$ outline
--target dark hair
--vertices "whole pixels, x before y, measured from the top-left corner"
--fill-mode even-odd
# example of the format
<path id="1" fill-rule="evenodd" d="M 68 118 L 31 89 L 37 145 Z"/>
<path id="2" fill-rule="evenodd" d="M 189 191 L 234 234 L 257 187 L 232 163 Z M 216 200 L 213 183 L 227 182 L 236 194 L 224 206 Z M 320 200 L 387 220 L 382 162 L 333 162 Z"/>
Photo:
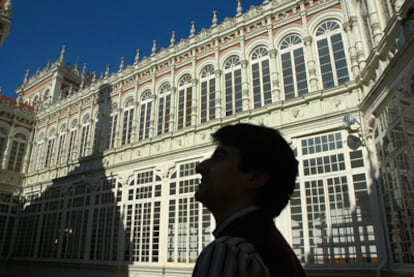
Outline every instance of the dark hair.
<path id="1" fill-rule="evenodd" d="M 295 186 L 295 182 L 298 170 L 298 163 L 292 150 L 286 141 L 280 134 L 278 130 L 268 127 L 244 123 L 232 125 L 228 125 L 221 128 L 212 135 L 214 142 L 227 146 L 232 146 L 239 150 L 240 158 L 240 170 L 246 172 L 257 170 L 271 174 L 270 180 L 266 185 L 259 190 L 255 200 L 257 205 L 264 207 L 274 217 L 278 216 L 283 209 L 287 204 Z"/>

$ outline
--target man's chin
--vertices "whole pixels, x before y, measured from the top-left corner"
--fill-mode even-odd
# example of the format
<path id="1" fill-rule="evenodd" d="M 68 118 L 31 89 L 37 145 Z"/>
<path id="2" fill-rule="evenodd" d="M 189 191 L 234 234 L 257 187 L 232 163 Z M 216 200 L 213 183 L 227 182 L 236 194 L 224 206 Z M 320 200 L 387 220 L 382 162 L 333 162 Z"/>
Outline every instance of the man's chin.
<path id="1" fill-rule="evenodd" d="M 208 197 L 208 196 L 206 197 L 205 191 L 204 193 L 202 189 L 198 189 L 195 193 L 194 196 L 195 200 L 199 202 L 200 202 L 205 205 L 207 201 L 206 201 Z"/>
<path id="2" fill-rule="evenodd" d="M 197 190 L 194 195 L 195 200 L 201 202 L 202 202 L 202 196 L 199 190 Z"/>

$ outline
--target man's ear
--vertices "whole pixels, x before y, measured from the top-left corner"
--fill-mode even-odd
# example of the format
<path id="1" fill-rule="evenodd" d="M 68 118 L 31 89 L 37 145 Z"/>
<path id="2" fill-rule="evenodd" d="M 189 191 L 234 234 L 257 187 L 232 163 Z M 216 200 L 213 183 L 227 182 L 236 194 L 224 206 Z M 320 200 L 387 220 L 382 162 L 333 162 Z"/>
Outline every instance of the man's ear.
<path id="1" fill-rule="evenodd" d="M 252 189 L 257 189 L 261 187 L 262 187 L 269 182 L 271 176 L 269 173 L 261 171 L 252 171 L 250 174 L 246 187 Z"/>

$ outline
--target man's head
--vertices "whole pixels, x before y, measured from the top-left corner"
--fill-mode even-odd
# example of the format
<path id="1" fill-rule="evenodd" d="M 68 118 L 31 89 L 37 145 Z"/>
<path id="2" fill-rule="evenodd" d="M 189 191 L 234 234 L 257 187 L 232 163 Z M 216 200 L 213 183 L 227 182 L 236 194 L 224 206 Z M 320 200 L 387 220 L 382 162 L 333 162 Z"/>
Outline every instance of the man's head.
<path id="1" fill-rule="evenodd" d="M 230 206 L 242 208 L 249 200 L 251 205 L 262 206 L 275 218 L 287 204 L 290 196 L 294 189 L 297 172 L 297 161 L 292 150 L 277 130 L 271 128 L 249 124 L 236 124 L 223 127 L 211 136 L 217 145 L 216 150 L 210 159 L 205 160 L 197 166 L 197 172 L 202 175 L 202 180 L 196 195 L 196 199 L 204 203 L 213 213 L 218 210 L 225 209 Z"/>

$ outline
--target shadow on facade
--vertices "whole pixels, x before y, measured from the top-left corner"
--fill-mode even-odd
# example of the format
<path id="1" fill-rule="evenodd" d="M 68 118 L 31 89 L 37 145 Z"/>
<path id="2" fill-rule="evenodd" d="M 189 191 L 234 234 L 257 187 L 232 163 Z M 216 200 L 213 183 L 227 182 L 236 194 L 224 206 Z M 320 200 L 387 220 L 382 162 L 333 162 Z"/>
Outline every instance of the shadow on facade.
<path id="1" fill-rule="evenodd" d="M 414 85 L 401 90 L 391 91 L 388 101 L 378 117 L 382 116 L 381 133 L 376 139 L 377 158 L 382 167 L 375 166 L 372 162 L 377 159 L 370 158 L 371 166 L 371 177 L 375 182 L 373 191 L 377 192 L 378 210 L 382 228 L 380 237 L 384 242 L 382 271 L 388 272 L 394 276 L 407 276 L 413 274 L 413 269 L 412 265 L 414 261 L 413 246 L 413 220 L 414 216 L 412 203 L 414 199 L 414 187 L 412 145 L 413 145 L 414 116 L 412 112 L 414 107 Z M 414 81 L 414 74 L 409 78 Z M 373 169 L 379 168 L 378 172 Z"/>
<path id="2" fill-rule="evenodd" d="M 109 96 L 109 86 L 101 86 L 94 100 L 94 112 L 90 115 L 95 124 L 94 135 L 90 136 L 92 129 L 84 130 L 81 125 L 78 131 L 78 141 L 89 135 L 91 139 L 87 144 L 91 146 L 87 155 L 77 160 L 78 165 L 65 176 L 56 178 L 35 198 L 25 205 L 21 212 L 13 253 L 4 272 L 10 275 L 19 276 L 128 276 L 129 254 L 130 240 L 126 239 L 121 212 L 122 186 L 117 179 L 105 170 L 103 163 L 103 153 L 107 145 L 109 115 L 111 111 L 112 104 Z M 80 154 L 80 146 L 73 149 L 67 149 L 66 153 L 73 150 Z"/>
<path id="3" fill-rule="evenodd" d="M 304 234 L 299 232 L 296 236 L 301 237 L 293 247 L 297 252 L 309 276 L 378 276 L 377 271 L 383 268 L 386 261 L 382 226 L 380 222 L 382 215 L 382 211 L 377 192 L 378 174 L 375 174 L 374 157 L 363 143 L 357 148 L 345 151 L 337 156 L 339 161 L 350 160 L 349 164 L 343 162 L 343 166 L 338 162 L 337 173 L 331 176 L 317 177 L 313 180 L 305 182 L 305 202 L 300 202 L 299 190 L 292 196 L 291 203 L 292 218 L 296 225 L 298 230 L 307 229 L 308 235 L 309 251 L 304 250 Z M 342 136 L 340 141 L 345 142 L 339 149 L 348 149 L 346 142 L 347 138 Z M 332 163 L 330 169 L 321 167 L 320 171 L 333 170 Z M 303 209 L 300 205 L 306 206 L 306 213 L 302 213 Z M 370 172 L 366 172 L 365 168 L 371 168 Z M 297 207 L 300 212 L 293 213 Z M 316 162 L 319 167 L 324 164 Z M 306 228 L 302 222 L 306 222 Z M 351 174 L 346 174 L 345 170 Z M 345 155 L 349 155 L 348 159 Z"/>

